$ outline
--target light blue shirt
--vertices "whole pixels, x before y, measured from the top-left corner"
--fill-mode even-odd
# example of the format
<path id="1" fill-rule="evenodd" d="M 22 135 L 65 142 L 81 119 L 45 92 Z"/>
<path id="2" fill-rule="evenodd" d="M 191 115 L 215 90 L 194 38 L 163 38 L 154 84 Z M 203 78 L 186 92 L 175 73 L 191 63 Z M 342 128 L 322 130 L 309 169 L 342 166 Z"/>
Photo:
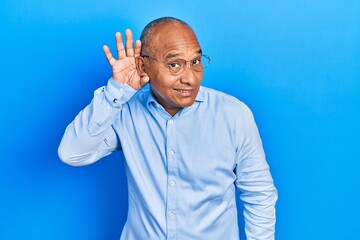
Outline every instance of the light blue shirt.
<path id="1" fill-rule="evenodd" d="M 274 239 L 275 205 L 277 194 L 265 157 L 258 131 L 251 112 L 245 104 L 233 97 L 212 89 L 201 87 L 193 105 L 182 109 L 174 116 L 169 115 L 146 87 L 138 91 L 125 84 L 120 84 L 110 79 L 107 85 L 95 91 L 93 101 L 77 115 L 73 122 L 67 127 L 59 148 L 59 157 L 68 164 L 78 166 L 90 164 L 117 150 L 122 150 L 126 160 L 126 170 L 129 196 L 128 217 L 121 236 L 121 240 L 168 240 L 172 239 L 187 240 L 239 240 L 239 233 L 235 192 L 235 186 L 240 190 L 240 197 L 244 203 L 245 230 L 248 240 L 266 240 Z"/>

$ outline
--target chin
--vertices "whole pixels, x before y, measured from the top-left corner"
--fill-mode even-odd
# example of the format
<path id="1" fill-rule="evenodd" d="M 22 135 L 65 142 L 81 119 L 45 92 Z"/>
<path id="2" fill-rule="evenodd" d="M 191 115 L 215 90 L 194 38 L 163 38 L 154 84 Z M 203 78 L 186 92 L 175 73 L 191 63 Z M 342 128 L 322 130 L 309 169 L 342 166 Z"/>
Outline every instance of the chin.
<path id="1" fill-rule="evenodd" d="M 189 107 L 194 104 L 195 100 L 196 99 L 191 99 L 193 100 L 184 101 L 179 103 L 178 106 L 182 108 L 187 107 Z"/>

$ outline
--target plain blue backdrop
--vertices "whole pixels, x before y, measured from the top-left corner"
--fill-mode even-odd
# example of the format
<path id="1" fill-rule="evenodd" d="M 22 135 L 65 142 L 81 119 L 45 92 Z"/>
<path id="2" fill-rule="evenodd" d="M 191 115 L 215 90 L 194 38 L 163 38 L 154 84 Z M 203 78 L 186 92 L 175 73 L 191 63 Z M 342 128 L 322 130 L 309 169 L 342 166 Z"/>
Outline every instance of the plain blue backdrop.
<path id="1" fill-rule="evenodd" d="M 359 137 L 360 133 L 360 2 L 355 0 L 249 1 L 150 1 L 40 0 L 1 0 L 0 5 L 0 77 L 1 83 L 0 104 L 1 108 L 0 181 L 0 240 L 32 239 L 37 240 L 115 240 L 119 238 L 127 213 L 127 190 L 122 153 L 116 153 L 90 166 L 75 168 L 61 163 L 57 155 L 57 148 L 65 127 L 90 100 L 95 89 L 105 84 L 111 74 L 102 50 L 102 44 L 109 44 L 114 50 L 114 32 L 131 28 L 137 38 L 147 22 L 162 16 L 174 16 L 187 21 L 196 31 L 204 52 L 213 58 L 210 67 L 206 70 L 203 85 L 227 92 L 242 100 L 253 110 L 263 141 L 267 156 L 278 191 L 276 240 L 359 239 L 360 191 Z"/>

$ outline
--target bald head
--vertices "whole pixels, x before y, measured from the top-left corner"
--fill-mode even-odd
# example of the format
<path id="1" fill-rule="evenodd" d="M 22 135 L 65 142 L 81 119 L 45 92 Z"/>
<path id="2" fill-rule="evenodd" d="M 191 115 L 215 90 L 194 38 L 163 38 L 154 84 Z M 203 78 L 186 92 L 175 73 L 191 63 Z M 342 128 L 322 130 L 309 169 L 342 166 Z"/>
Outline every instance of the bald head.
<path id="1" fill-rule="evenodd" d="M 153 43 L 152 39 L 154 35 L 154 34 L 159 27 L 166 25 L 172 25 L 176 26 L 177 25 L 184 26 L 192 30 L 192 28 L 185 22 L 179 19 L 171 17 L 164 17 L 154 20 L 146 25 L 141 34 L 140 40 L 142 44 L 141 53 L 141 55 L 147 54 L 151 51 Z"/>

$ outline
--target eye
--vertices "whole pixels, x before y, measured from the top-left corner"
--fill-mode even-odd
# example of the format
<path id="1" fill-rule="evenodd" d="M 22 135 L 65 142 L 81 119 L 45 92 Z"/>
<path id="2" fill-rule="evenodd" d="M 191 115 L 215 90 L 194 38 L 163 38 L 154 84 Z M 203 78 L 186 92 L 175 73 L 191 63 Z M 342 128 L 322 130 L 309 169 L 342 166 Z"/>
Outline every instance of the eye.
<path id="1" fill-rule="evenodd" d="M 201 64 L 201 58 L 197 58 L 197 59 L 192 60 L 192 65 L 197 65 Z"/>
<path id="2" fill-rule="evenodd" d="M 166 65 L 170 68 L 180 68 L 181 66 L 181 64 L 177 61 L 173 61 L 175 62 L 172 62 Z"/>

